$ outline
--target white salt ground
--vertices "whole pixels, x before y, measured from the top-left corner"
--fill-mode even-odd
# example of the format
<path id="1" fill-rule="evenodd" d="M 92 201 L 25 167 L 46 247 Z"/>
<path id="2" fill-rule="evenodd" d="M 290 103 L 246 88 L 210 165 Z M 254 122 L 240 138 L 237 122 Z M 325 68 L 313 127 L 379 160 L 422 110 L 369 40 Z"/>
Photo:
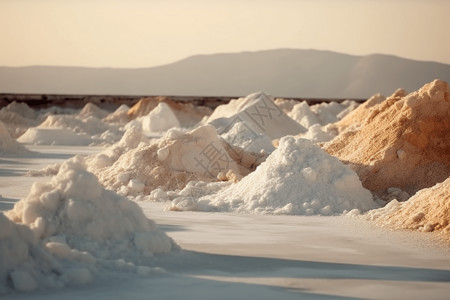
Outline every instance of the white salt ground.
<path id="1" fill-rule="evenodd" d="M 373 227 L 366 223 L 340 217 L 274 216 L 194 212 L 168 212 L 163 210 L 167 203 L 140 202 L 147 217 L 152 219 L 183 247 L 184 251 L 154 258 L 157 266 L 164 268 L 165 274 L 151 264 L 149 269 L 130 266 L 124 261 L 116 261 L 116 271 L 122 265 L 122 273 L 103 271 L 94 274 L 93 281 L 88 285 L 67 287 L 63 289 L 40 291 L 30 293 L 8 294 L 8 299 L 78 299 L 88 297 L 99 299 L 146 299 L 151 295 L 157 298 L 172 298 L 196 299 L 207 296 L 217 299 L 239 298 L 278 299 L 335 299 L 355 297 L 360 298 L 395 299 L 446 299 L 450 289 L 449 276 L 450 268 L 447 251 L 435 247 L 429 235 L 403 232 L 391 232 Z M 22 180 L 10 181 L 18 175 L 0 176 L 0 191 L 5 197 L 22 191 L 22 198 L 28 193 L 31 183 Z M 32 150 L 46 153 L 43 157 L 65 158 L 57 153 L 68 153 L 68 147 L 33 146 Z M 89 153 L 94 149 L 90 147 L 73 147 L 72 152 Z M 75 270 L 71 276 L 81 278 L 86 274 L 83 270 Z M 24 160 L 24 167 L 17 161 L 16 168 L 27 168 L 28 160 Z M 137 274 L 148 274 L 145 278 Z"/>

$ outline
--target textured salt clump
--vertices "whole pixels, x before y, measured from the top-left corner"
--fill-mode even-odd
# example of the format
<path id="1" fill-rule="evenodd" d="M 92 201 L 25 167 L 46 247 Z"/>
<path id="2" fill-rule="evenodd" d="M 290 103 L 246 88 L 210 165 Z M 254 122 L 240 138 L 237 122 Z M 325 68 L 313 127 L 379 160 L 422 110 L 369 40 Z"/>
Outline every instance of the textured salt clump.
<path id="1" fill-rule="evenodd" d="M 61 270 L 59 262 L 40 244 L 32 231 L 29 227 L 15 223 L 10 220 L 2 213 L 0 214 L 0 295 L 5 294 L 13 290 L 24 292 L 36 290 L 39 286 L 56 287 L 62 284 L 57 275 Z"/>
<path id="2" fill-rule="evenodd" d="M 378 225 L 398 229 L 405 229 L 418 230 L 428 232 L 438 232 L 442 238 L 450 243 L 450 177 L 447 180 L 432 187 L 421 190 L 407 201 L 401 203 L 395 200 L 389 203 L 386 207 L 371 211 L 367 214 L 367 218 L 375 220 Z"/>
<path id="3" fill-rule="evenodd" d="M 288 114 L 288 116 L 295 120 L 304 127 L 308 128 L 315 124 L 320 124 L 320 121 L 317 115 L 311 109 L 306 101 L 304 101 L 295 105 L 292 109 Z"/>
<path id="4" fill-rule="evenodd" d="M 364 187 L 378 194 L 382 193 L 389 188 L 399 188 L 411 195 L 424 188 L 432 186 L 447 179 L 450 175 L 450 100 L 448 84 L 439 80 L 435 80 L 417 91 L 402 97 L 403 92 L 399 91 L 381 103 L 373 107 L 359 130 L 353 132 L 347 131 L 323 146 L 325 150 L 345 162 L 351 164 L 353 169 L 358 173 Z"/>
<path id="5" fill-rule="evenodd" d="M 142 125 L 142 129 L 145 133 L 164 132 L 172 128 L 182 127 L 176 116 L 169 106 L 165 103 L 161 102 L 148 114 L 140 118 L 139 118 Z"/>
<path id="6" fill-rule="evenodd" d="M 279 147 L 256 170 L 245 177 L 239 182 L 221 190 L 217 193 L 212 195 L 208 190 L 203 191 L 207 196 L 196 198 L 191 196 L 175 198 L 172 202 L 172 210 L 204 210 L 227 211 L 258 213 L 308 215 L 316 214 L 327 215 L 339 214 L 354 209 L 366 211 L 377 207 L 370 192 L 363 188 L 356 174 L 348 167 L 307 140 L 290 137 L 285 137 L 280 140 Z"/>
<path id="7" fill-rule="evenodd" d="M 314 143 L 320 143 L 327 142 L 331 140 L 335 137 L 335 135 L 329 132 L 324 131 L 323 127 L 319 124 L 314 124 L 308 128 L 308 130 L 306 133 L 298 135 L 299 137 L 310 140 Z"/>
<path id="8" fill-rule="evenodd" d="M 11 137 L 6 127 L 3 123 L 4 122 L 0 121 L 0 154 L 3 153 L 24 153 L 29 151 L 22 145 L 18 143 L 15 139 Z"/>

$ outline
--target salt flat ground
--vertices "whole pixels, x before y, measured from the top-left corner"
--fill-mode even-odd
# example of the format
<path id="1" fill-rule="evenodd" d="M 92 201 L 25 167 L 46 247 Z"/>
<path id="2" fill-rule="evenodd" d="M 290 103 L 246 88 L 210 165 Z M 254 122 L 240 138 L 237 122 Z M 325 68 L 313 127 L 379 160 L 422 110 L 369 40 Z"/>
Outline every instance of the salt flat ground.
<path id="1" fill-rule="evenodd" d="M 378 228 L 362 220 L 344 217 L 247 215 L 242 214 L 166 211 L 167 203 L 139 202 L 147 216 L 155 222 L 184 249 L 179 252 L 155 257 L 155 265 L 165 270 L 145 277 L 127 273 L 100 273 L 90 285 L 70 287 L 63 289 L 8 295 L 8 299 L 187 299 L 369 299 L 448 299 L 450 292 L 450 249 L 438 244 L 433 238 L 426 234 L 407 232 L 395 232 Z M 33 181 L 48 181 L 50 177 L 23 177 L 27 170 L 39 170 L 50 164 L 61 162 L 76 154 L 95 153 L 100 148 L 80 147 L 30 146 L 36 153 L 18 156 L 0 156 L 0 210 L 9 210 L 14 203 L 27 194 Z"/>

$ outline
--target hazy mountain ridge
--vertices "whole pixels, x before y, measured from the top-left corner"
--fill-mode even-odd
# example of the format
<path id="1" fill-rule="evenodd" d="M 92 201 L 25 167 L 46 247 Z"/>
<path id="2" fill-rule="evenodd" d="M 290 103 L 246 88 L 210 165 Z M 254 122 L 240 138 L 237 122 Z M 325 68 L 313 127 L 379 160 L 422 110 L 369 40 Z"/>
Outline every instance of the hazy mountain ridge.
<path id="1" fill-rule="evenodd" d="M 294 97 L 345 98 L 366 98 L 378 92 L 388 95 L 400 87 L 410 91 L 416 90 L 426 83 L 438 78 L 450 82 L 450 65 L 432 62 L 416 61 L 393 56 L 376 54 L 364 56 L 355 56 L 327 51 L 309 50 L 280 49 L 254 52 L 230 53 L 192 56 L 174 63 L 156 67 L 133 69 L 35 66 L 29 67 L 0 67 L 0 93 L 114 94 L 131 95 L 171 95 L 234 96 L 245 95 L 257 91 L 264 91 L 275 96 Z"/>

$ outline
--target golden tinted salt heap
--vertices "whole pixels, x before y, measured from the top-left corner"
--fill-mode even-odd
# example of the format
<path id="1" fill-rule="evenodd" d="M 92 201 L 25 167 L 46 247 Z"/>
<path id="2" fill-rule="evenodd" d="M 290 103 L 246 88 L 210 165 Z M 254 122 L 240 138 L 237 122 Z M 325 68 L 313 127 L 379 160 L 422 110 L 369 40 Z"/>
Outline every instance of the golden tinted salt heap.
<path id="1" fill-rule="evenodd" d="M 418 192 L 406 202 L 401 203 L 395 200 L 391 202 L 385 207 L 381 209 L 370 211 L 367 218 L 375 220 L 378 225 L 399 229 L 407 229 L 418 230 L 428 232 L 438 232 L 443 239 L 450 242 L 450 177 L 447 180 L 432 187 L 424 189 Z"/>
<path id="2" fill-rule="evenodd" d="M 430 187 L 450 177 L 450 100 L 448 83 L 436 79 L 419 90 L 403 97 L 401 92 L 395 94 L 384 101 L 374 106 L 359 130 L 345 132 L 333 140 L 324 145 L 324 149 L 331 154 L 352 165 L 362 181 L 363 186 L 375 193 L 379 194 L 391 187 L 399 188 L 407 192 L 411 195 L 424 188 Z"/>

